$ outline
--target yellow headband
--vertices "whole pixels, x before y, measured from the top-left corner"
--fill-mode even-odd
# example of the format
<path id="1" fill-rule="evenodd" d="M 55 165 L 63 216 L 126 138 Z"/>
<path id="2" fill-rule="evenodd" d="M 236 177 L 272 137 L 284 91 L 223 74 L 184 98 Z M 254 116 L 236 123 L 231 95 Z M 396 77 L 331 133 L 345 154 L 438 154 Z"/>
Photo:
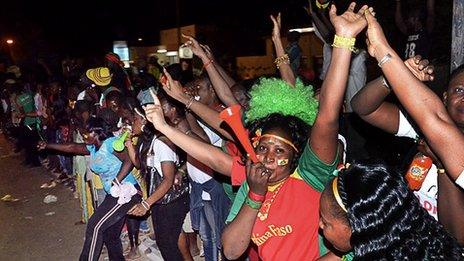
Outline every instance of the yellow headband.
<path id="1" fill-rule="evenodd" d="M 294 144 L 290 141 L 286 139 L 276 135 L 270 134 L 265 134 L 261 136 L 257 136 L 257 138 L 259 139 L 255 140 L 259 142 L 259 140 L 265 137 L 268 137 L 273 138 L 279 140 L 284 143 L 291 147 L 298 153 L 298 150 Z M 258 145 L 257 142 L 254 144 Z"/>
<path id="2" fill-rule="evenodd" d="M 342 201 L 342 200 L 339 194 L 338 187 L 338 177 L 335 177 L 334 181 L 333 179 L 332 187 L 333 193 L 338 204 L 346 213 L 347 211 L 347 210 L 345 206 Z"/>

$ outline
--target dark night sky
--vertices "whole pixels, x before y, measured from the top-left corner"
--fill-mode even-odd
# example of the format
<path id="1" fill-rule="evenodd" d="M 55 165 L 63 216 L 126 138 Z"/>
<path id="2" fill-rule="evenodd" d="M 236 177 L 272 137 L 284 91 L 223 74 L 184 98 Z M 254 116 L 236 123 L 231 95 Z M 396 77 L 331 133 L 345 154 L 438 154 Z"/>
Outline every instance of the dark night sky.
<path id="1" fill-rule="evenodd" d="M 113 40 L 121 39 L 133 41 L 139 37 L 143 37 L 145 44 L 154 44 L 158 42 L 159 29 L 176 27 L 176 1 L 172 0 L 159 1 L 155 0 L 147 1 L 126 1 L 122 3 L 114 1 L 83 0 L 77 1 L 37 1 L 13 0 L 2 4 L 0 22 L 0 31 L 16 39 L 25 39 L 28 46 L 30 42 L 37 43 L 37 39 L 46 41 L 46 45 L 52 44 L 53 50 L 70 51 L 77 53 L 95 52 L 100 49 L 108 48 Z M 302 7 L 308 2 L 298 0 L 282 1 L 262 1 L 244 0 L 226 1 L 198 0 L 180 0 L 180 9 L 181 25 L 196 24 L 214 24 L 222 31 L 238 32 L 242 37 L 251 35 L 258 36 L 269 34 L 271 29 L 271 24 L 267 16 L 271 13 L 281 9 L 284 14 L 284 23 L 288 25 L 298 25 L 309 24 L 309 19 Z"/>
<path id="2" fill-rule="evenodd" d="M 21 47 L 34 53 L 46 50 L 63 54 L 69 53 L 77 55 L 101 53 L 110 50 L 112 41 L 120 39 L 127 40 L 133 44 L 138 37 L 144 38 L 143 44 L 150 45 L 158 43 L 159 30 L 176 26 L 176 0 L 127 1 L 123 2 L 103 0 L 53 1 L 44 1 L 10 0 L 2 4 L 0 15 L 0 36 L 4 42 L 5 37 L 13 37 Z M 215 25 L 220 33 L 232 38 L 242 54 L 253 54 L 256 50 L 262 36 L 269 35 L 272 28 L 268 15 L 282 10 L 284 28 L 310 25 L 310 19 L 302 7 L 308 4 L 306 0 L 235 0 L 231 1 L 213 0 L 179 0 L 180 6 L 181 25 L 197 24 L 210 25 Z M 373 4 L 379 14 L 387 32 L 392 31 L 394 1 L 362 0 Z M 444 0 L 440 3 L 439 8 L 451 10 L 452 0 Z M 348 4 L 346 0 L 336 0 L 338 6 Z M 438 20 L 445 28 L 449 27 L 448 21 Z M 449 19 L 449 14 L 441 10 L 442 16 Z"/>

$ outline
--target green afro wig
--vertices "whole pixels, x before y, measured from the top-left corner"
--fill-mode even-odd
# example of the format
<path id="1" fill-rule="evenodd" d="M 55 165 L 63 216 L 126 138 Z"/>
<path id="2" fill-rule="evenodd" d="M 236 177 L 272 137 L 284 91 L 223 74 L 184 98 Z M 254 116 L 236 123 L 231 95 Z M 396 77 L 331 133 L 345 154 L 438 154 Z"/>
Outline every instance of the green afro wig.
<path id="1" fill-rule="evenodd" d="M 250 92 L 251 97 L 249 110 L 246 113 L 246 120 L 248 123 L 267 116 L 272 113 L 279 113 L 285 115 L 290 115 L 295 116 L 312 126 L 316 117 L 318 109 L 318 102 L 313 96 L 313 90 L 312 86 L 305 86 L 298 78 L 296 81 L 295 87 L 293 87 L 283 80 L 275 78 L 261 78 L 259 82 L 253 86 Z"/>

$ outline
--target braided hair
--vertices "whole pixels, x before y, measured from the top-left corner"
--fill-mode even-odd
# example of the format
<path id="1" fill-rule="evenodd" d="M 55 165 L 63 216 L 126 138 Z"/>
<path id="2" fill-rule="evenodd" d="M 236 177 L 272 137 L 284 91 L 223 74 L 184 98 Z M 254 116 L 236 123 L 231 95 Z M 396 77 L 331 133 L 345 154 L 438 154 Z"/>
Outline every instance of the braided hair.
<path id="1" fill-rule="evenodd" d="M 103 141 L 113 136 L 113 132 L 118 130 L 117 124 L 119 120 L 119 118 L 116 113 L 109 109 L 105 108 L 99 113 L 98 117 L 89 119 L 86 127 L 89 132 L 95 132 L 98 136 L 100 141 Z"/>
<path id="2" fill-rule="evenodd" d="M 350 241 L 356 260 L 463 260 L 462 249 L 455 239 L 451 237 L 441 225 L 423 209 L 414 194 L 409 190 L 400 173 L 383 164 L 363 164 L 355 163 L 345 170 L 340 171 L 337 185 L 341 200 L 347 209 L 347 213 L 343 211 L 332 196 L 332 213 L 334 217 L 347 221 L 351 227 L 352 234 Z M 329 186 L 324 193 L 332 191 Z"/>

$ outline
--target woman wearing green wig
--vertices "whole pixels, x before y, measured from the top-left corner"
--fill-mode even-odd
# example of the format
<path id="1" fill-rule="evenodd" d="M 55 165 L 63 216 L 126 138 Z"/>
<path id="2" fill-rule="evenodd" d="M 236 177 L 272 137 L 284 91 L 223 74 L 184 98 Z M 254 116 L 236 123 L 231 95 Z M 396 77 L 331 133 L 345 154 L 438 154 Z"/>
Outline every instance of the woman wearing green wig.
<path id="1" fill-rule="evenodd" d="M 320 99 L 319 111 L 315 120 L 316 103 L 312 101 L 303 106 L 293 106 L 294 100 L 282 100 L 280 93 L 271 93 L 275 90 L 285 88 L 286 93 L 301 90 L 300 96 L 309 99 L 312 94 L 312 90 L 304 90 L 297 80 L 294 86 L 278 80 L 263 80 L 253 88 L 249 111 L 246 115 L 249 122 L 249 129 L 259 162 L 255 164 L 248 163 L 246 167 L 231 156 L 208 144 L 195 140 L 166 124 L 160 104 L 146 106 L 147 119 L 174 143 L 189 154 L 215 170 L 228 176 L 246 176 L 246 180 L 240 188 L 228 219 L 228 225 L 222 236 L 224 254 L 229 259 L 237 259 L 243 254 L 251 243 L 257 246 L 260 258 L 264 260 L 313 260 L 324 254 L 318 235 L 319 221 L 319 197 L 327 181 L 331 179 L 338 161 L 337 143 L 339 113 L 342 105 L 351 54 L 354 47 L 353 38 L 367 25 L 362 13 L 369 7 L 363 6 L 358 13 L 354 12 L 354 2 L 343 15 L 337 16 L 335 6 L 331 7 L 330 18 L 336 29 L 338 40 L 334 41 L 335 46 L 327 79 L 323 84 Z M 276 65 L 281 68 L 287 66 L 289 62 L 285 55 L 277 54 Z M 168 81 L 164 87 L 168 90 L 178 89 L 182 87 L 167 75 Z M 274 37 L 280 28 L 280 18 L 271 17 L 274 23 Z M 270 97 L 262 99 L 256 96 L 262 87 L 266 94 L 274 94 L 274 98 Z M 270 110 L 260 106 L 265 104 Z M 314 121 L 313 127 L 308 125 Z"/>

